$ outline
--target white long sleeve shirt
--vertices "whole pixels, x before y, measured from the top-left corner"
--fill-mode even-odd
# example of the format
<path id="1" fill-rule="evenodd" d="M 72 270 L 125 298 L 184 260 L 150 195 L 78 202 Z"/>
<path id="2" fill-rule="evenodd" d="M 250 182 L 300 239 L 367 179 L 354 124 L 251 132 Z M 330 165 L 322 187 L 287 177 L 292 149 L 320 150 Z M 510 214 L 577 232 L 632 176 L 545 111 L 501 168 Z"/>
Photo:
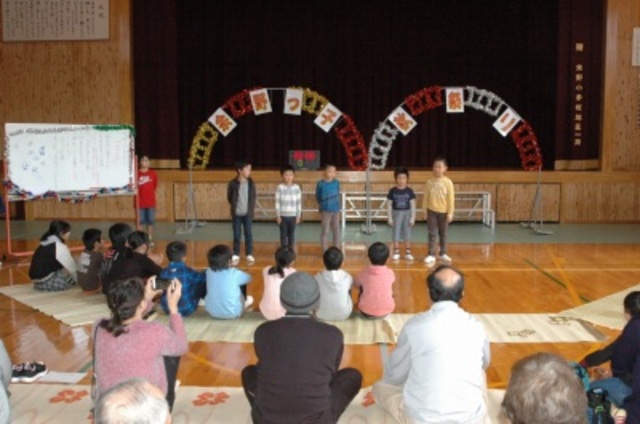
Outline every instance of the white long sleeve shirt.
<path id="1" fill-rule="evenodd" d="M 486 380 L 485 371 L 490 361 L 490 348 L 488 339 L 482 324 L 452 301 L 435 302 L 431 309 L 409 320 L 404 327 L 400 335 L 395 349 L 390 356 L 382 381 L 388 384 L 403 385 L 403 397 L 407 414 L 417 423 L 476 423 L 484 417 L 486 410 L 484 396 L 486 389 Z"/>
<path id="2" fill-rule="evenodd" d="M 302 202 L 301 197 L 303 196 L 299 185 L 295 184 L 287 185 L 283 183 L 278 185 L 275 196 L 275 202 L 276 216 L 283 217 L 297 217 L 301 216 Z"/>

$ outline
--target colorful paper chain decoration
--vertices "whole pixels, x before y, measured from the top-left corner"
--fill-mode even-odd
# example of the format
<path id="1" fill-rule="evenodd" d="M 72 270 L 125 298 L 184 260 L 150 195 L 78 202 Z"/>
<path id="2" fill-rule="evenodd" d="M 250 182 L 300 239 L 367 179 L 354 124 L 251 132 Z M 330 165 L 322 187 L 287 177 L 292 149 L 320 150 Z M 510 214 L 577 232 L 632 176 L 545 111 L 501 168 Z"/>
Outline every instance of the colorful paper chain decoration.
<path id="1" fill-rule="evenodd" d="M 362 135 L 350 116 L 344 113 L 332 129 L 344 148 L 351 170 L 365 170 L 368 165 L 368 152 Z M 209 121 L 205 121 L 198 129 L 192 141 L 188 162 L 190 169 L 205 169 L 209 161 L 212 150 L 220 135 L 217 130 Z M 227 100 L 221 108 L 236 119 L 240 118 L 253 111 L 250 95 L 251 91 L 261 89 L 260 88 L 246 89 L 236 94 Z M 308 88 L 298 87 L 290 87 L 303 91 L 302 111 L 318 116 L 329 101 L 326 97 Z"/>
<path id="2" fill-rule="evenodd" d="M 116 188 L 102 188 L 94 192 L 79 192 L 77 191 L 63 192 L 48 191 L 42 194 L 37 195 L 21 188 L 10 181 L 5 179 L 3 183 L 6 189 L 7 195 L 10 201 L 19 200 L 57 199 L 60 202 L 76 204 L 89 202 L 97 197 L 114 195 L 129 194 L 136 193 L 132 185 Z"/>
<path id="3" fill-rule="evenodd" d="M 528 122 L 521 120 L 509 133 L 519 152 L 523 169 L 530 171 L 536 171 L 542 168 L 542 157 L 536 135 Z M 386 165 L 393 143 L 399 132 L 387 119 L 379 124 L 372 137 L 369 147 L 369 169 L 384 169 Z M 490 91 L 467 85 L 464 89 L 464 105 L 495 117 L 499 116 L 510 107 L 499 97 Z M 433 109 L 444 105 L 444 88 L 439 86 L 430 86 L 406 97 L 403 104 L 414 117 Z"/>

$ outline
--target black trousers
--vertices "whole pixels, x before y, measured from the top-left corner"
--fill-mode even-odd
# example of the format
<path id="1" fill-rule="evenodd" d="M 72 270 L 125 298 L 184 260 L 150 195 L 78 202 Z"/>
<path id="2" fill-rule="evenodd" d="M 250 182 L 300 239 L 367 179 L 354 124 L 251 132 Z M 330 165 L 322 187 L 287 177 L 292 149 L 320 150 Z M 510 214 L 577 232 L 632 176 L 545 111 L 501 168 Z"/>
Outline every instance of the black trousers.
<path id="1" fill-rule="evenodd" d="M 359 391 L 362 384 L 362 374 L 356 368 L 345 368 L 338 371 L 330 385 L 331 393 L 331 408 L 334 421 L 337 422 L 339 418 Z M 253 365 L 249 365 L 243 369 L 241 377 L 245 394 L 252 408 L 252 416 L 254 416 L 253 412 L 255 401 L 255 395 L 257 388 L 257 366 Z"/>
<path id="2" fill-rule="evenodd" d="M 167 390 L 166 399 L 169 405 L 170 410 L 172 410 L 175 399 L 175 386 L 178 368 L 179 368 L 180 358 L 179 356 L 175 357 L 171 356 L 164 356 L 165 371 L 167 378 Z"/>

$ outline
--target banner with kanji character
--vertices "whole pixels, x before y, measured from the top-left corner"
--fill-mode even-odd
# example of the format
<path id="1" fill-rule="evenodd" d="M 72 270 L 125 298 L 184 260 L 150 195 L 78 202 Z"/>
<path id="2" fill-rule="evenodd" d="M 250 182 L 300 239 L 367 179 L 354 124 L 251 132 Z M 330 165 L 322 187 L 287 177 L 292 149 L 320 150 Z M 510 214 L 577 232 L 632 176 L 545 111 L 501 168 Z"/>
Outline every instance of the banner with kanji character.
<path id="1" fill-rule="evenodd" d="M 507 108 L 493 124 L 493 126 L 504 138 L 512 130 L 521 119 L 519 115 L 511 108 Z"/>
<path id="2" fill-rule="evenodd" d="M 267 89 L 262 89 L 249 92 L 253 109 L 255 115 L 260 115 L 270 113 L 272 112 L 271 102 L 269 96 Z"/>
<path id="3" fill-rule="evenodd" d="M 464 97 L 463 88 L 459 87 L 454 87 L 452 88 L 446 88 L 445 92 L 446 98 L 446 109 L 447 113 L 464 113 Z"/>
<path id="4" fill-rule="evenodd" d="M 417 124 L 417 123 L 409 113 L 405 109 L 400 106 L 394 110 L 391 114 L 388 119 L 402 134 L 406 136 Z"/>
<path id="5" fill-rule="evenodd" d="M 301 115 L 303 102 L 303 90 L 297 89 L 286 89 L 284 104 L 284 114 L 295 115 Z"/>
<path id="6" fill-rule="evenodd" d="M 226 136 L 238 125 L 222 108 L 218 108 L 207 120 L 222 134 Z"/>
<path id="7" fill-rule="evenodd" d="M 328 133 L 342 115 L 342 112 L 330 103 L 327 104 L 321 111 L 318 116 L 313 122 L 326 132 Z"/>

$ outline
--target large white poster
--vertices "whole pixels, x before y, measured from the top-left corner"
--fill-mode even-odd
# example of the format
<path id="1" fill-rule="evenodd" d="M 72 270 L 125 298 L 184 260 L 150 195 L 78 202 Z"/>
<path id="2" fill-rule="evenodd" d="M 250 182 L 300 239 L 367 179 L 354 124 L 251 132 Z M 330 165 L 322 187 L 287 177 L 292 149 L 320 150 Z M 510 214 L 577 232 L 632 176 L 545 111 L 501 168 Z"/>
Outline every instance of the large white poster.
<path id="1" fill-rule="evenodd" d="M 5 133 L 7 137 L 5 158 L 7 162 L 7 171 L 6 180 L 12 194 L 19 193 L 26 197 L 39 196 L 49 192 L 95 192 L 106 189 L 122 189 L 126 187 L 132 188 L 135 184 L 133 157 L 133 128 L 126 126 L 69 125 L 51 124 L 5 124 Z"/>

